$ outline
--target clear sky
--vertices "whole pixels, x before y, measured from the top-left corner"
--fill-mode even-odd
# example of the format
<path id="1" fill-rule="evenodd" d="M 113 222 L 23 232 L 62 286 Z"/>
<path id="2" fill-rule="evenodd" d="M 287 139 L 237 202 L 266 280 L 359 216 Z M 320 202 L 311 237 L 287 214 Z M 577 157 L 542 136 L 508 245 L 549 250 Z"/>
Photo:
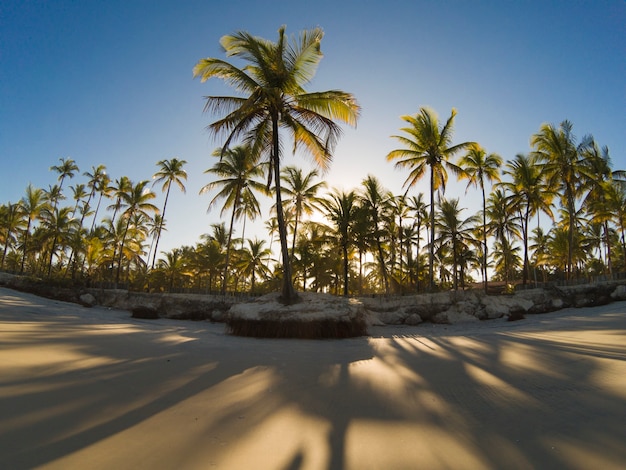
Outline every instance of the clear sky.
<path id="1" fill-rule="evenodd" d="M 241 29 L 275 41 L 279 27 L 286 24 L 288 34 L 319 25 L 326 32 L 321 46 L 325 56 L 308 91 L 339 89 L 355 94 L 363 110 L 357 129 L 346 128 L 325 178 L 330 186 L 353 189 L 370 173 L 376 175 L 384 186 L 399 195 L 407 174 L 386 161 L 384 156 L 398 145 L 390 136 L 399 133 L 402 115 L 416 113 L 421 105 L 433 107 L 444 121 L 454 106 L 457 110 L 455 142 L 475 141 L 507 160 L 530 150 L 529 139 L 545 121 L 556 124 L 569 118 L 579 139 L 591 133 L 601 146 L 609 146 L 615 169 L 626 169 L 626 1 L 516 1 L 324 0 L 116 1 L 1 1 L 0 11 L 0 203 L 19 201 L 28 183 L 44 188 L 56 183 L 57 174 L 48 169 L 62 158 L 73 158 L 83 172 L 103 163 L 112 179 L 125 175 L 135 182 L 153 177 L 157 161 L 175 157 L 188 161 L 187 195 L 183 195 L 173 188 L 166 216 L 168 232 L 163 234 L 159 249 L 195 244 L 219 217 L 219 210 L 206 213 L 212 194 L 198 195 L 199 189 L 211 180 L 204 171 L 216 162 L 210 154 L 221 142 L 212 140 L 205 128 L 213 118 L 203 113 L 203 95 L 232 93 L 221 82 L 192 80 L 192 67 L 203 57 L 224 57 L 219 45 L 221 36 Z M 446 196 L 462 197 L 469 214 L 479 211 L 479 198 L 471 193 L 464 197 L 465 184 L 451 178 Z M 307 159 L 286 154 L 283 162 L 307 167 Z M 67 184 L 85 183 L 87 179 L 78 175 Z M 412 191 L 428 192 L 427 180 Z M 158 207 L 164 198 L 155 185 Z M 268 219 L 268 199 L 262 219 Z"/>

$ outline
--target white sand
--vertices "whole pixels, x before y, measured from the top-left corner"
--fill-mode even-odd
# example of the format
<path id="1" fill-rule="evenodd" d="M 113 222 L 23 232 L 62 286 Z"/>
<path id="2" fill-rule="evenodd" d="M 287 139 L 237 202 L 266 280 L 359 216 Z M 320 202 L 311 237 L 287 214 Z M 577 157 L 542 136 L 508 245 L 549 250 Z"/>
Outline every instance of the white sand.
<path id="1" fill-rule="evenodd" d="M 97 308 L 88 309 L 0 288 L 0 468 L 93 469 L 439 469 L 506 469 L 527 468 L 618 469 L 626 463 L 626 302 L 615 303 L 602 308 L 565 310 L 512 323 L 497 320 L 475 324 L 371 328 L 372 337 L 343 340 L 265 340 L 225 336 L 221 324 L 132 319 L 127 312 Z"/>

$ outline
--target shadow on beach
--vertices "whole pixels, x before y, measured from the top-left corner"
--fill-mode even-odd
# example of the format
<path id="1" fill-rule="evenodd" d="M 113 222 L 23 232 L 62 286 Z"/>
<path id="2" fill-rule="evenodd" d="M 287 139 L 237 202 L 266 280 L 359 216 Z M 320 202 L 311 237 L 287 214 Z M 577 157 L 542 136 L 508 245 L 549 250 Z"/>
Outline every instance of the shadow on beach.
<path id="1" fill-rule="evenodd" d="M 126 312 L 102 309 L 85 309 L 0 288 L 0 468 L 229 468 L 330 469 L 357 468 L 618 468 L 626 459 L 623 423 L 626 417 L 626 310 L 623 302 L 600 309 L 583 309 L 542 316 L 514 327 L 492 326 L 451 327 L 374 328 L 370 337 L 335 340 L 264 340 L 225 336 L 222 325 L 168 320 L 144 321 L 129 318 Z"/>

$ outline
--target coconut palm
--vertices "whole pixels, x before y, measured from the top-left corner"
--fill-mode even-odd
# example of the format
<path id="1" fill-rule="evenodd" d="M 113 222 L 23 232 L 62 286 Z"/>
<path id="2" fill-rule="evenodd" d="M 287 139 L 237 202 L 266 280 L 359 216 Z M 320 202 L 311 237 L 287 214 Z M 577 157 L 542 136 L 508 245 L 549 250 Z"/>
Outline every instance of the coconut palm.
<path id="1" fill-rule="evenodd" d="M 47 206 L 45 199 L 45 194 L 43 190 L 39 188 L 34 188 L 30 183 L 26 189 L 26 194 L 20 201 L 20 211 L 27 220 L 26 227 L 22 244 L 23 250 L 20 271 L 21 275 L 24 271 L 24 266 L 27 255 L 30 230 L 33 224 L 38 218 L 42 212 Z"/>
<path id="2" fill-rule="evenodd" d="M 250 278 L 250 293 L 255 293 L 255 289 L 257 276 L 259 274 L 263 277 L 268 277 L 270 273 L 269 269 L 265 263 L 271 253 L 268 248 L 264 248 L 265 240 L 260 240 L 256 238 L 253 240 L 247 239 L 248 246 L 241 250 L 238 257 L 237 264 L 237 268 L 242 275 Z"/>
<path id="3" fill-rule="evenodd" d="M 168 291 L 172 293 L 177 279 L 181 277 L 185 268 L 185 261 L 183 255 L 183 249 L 177 248 L 165 253 L 165 258 L 159 260 L 158 269 L 163 272 L 168 280 Z"/>
<path id="4" fill-rule="evenodd" d="M 542 165 L 548 187 L 553 190 L 558 191 L 562 196 L 563 204 L 569 217 L 568 228 L 568 241 L 567 246 L 568 252 L 565 270 L 568 277 L 572 275 L 574 248 L 576 201 L 581 195 L 581 190 L 586 187 L 586 179 L 594 176 L 589 174 L 585 166 L 586 160 L 583 152 L 593 140 L 589 137 L 585 137 L 578 145 L 572 131 L 574 127 L 570 121 L 564 120 L 558 128 L 551 124 L 543 124 L 538 132 L 531 137 L 531 144 L 534 148 L 534 151 Z"/>
<path id="5" fill-rule="evenodd" d="M 486 209 L 485 180 L 491 183 L 500 181 L 499 169 L 502 164 L 502 158 L 498 155 L 494 153 L 489 154 L 479 145 L 477 144 L 470 147 L 467 154 L 461 157 L 457 164 L 464 170 L 458 177 L 468 179 L 466 191 L 471 186 L 480 188 L 482 199 L 482 249 L 483 259 L 481 268 L 483 277 L 485 293 L 488 289 L 487 269 L 488 257 Z"/>
<path id="6" fill-rule="evenodd" d="M 0 206 L 0 231 L 2 231 L 2 242 L 4 246 L 0 263 L 0 269 L 3 269 L 8 250 L 9 250 L 16 241 L 18 232 L 26 227 L 26 222 L 22 216 L 20 204 L 10 202 L 5 205 Z"/>
<path id="7" fill-rule="evenodd" d="M 405 147 L 391 151 L 386 157 L 388 161 L 396 160 L 395 166 L 399 168 L 407 168 L 411 171 L 403 186 L 408 188 L 415 185 L 430 168 L 430 221 L 431 233 L 429 259 L 429 289 L 434 290 L 434 276 L 435 204 L 434 199 L 435 191 L 439 190 L 443 195 L 447 181 L 447 170 L 451 171 L 457 175 L 463 172 L 462 168 L 450 161 L 451 157 L 463 150 L 470 148 L 475 143 L 469 142 L 452 145 L 453 126 L 456 110 L 452 109 L 451 115 L 443 126 L 439 125 L 438 117 L 434 111 L 423 106 L 416 115 L 407 115 L 401 117 L 408 125 L 400 130 L 407 135 L 393 136 Z"/>
<path id="8" fill-rule="evenodd" d="M 55 165 L 50 167 L 50 170 L 59 173 L 58 179 L 59 183 L 59 194 L 62 190 L 63 183 L 66 177 L 73 178 L 75 172 L 80 171 L 74 160 L 70 158 L 59 158 L 60 165 Z M 56 209 L 56 204 L 59 200 L 55 200 L 55 203 L 52 209 Z"/>
<path id="9" fill-rule="evenodd" d="M 73 232 L 78 228 L 78 221 L 72 217 L 72 208 L 68 207 L 43 210 L 42 226 L 49 232 L 52 239 L 50 250 L 47 273 L 50 278 L 52 268 L 53 258 L 56 253 L 57 247 L 57 243 L 61 242 L 60 245 L 67 245 Z M 59 251 L 63 252 L 64 248 Z"/>
<path id="10" fill-rule="evenodd" d="M 343 295 L 348 296 L 349 278 L 349 260 L 348 255 L 350 246 L 353 243 L 351 229 L 356 218 L 355 216 L 358 209 L 357 202 L 359 200 L 355 191 L 346 192 L 335 189 L 325 198 L 320 201 L 325 213 L 326 217 L 332 222 L 335 227 L 338 241 L 342 251 L 343 271 Z"/>
<path id="11" fill-rule="evenodd" d="M 180 160 L 174 158 L 170 160 L 161 160 L 157 163 L 159 170 L 153 176 L 154 184 L 163 182 L 161 190 L 166 193 L 162 210 L 160 216 L 163 223 L 165 220 L 165 214 L 170 191 L 172 183 L 175 183 L 184 194 L 186 190 L 183 180 L 187 180 L 187 174 L 183 167 L 187 162 L 184 160 Z M 154 268 L 156 258 L 158 251 L 158 246 L 162 230 L 160 225 L 156 232 L 156 238 L 154 246 L 154 252 L 151 266 Z"/>
<path id="12" fill-rule="evenodd" d="M 218 157 L 219 161 L 211 168 L 204 172 L 221 178 L 207 184 L 199 190 L 201 195 L 215 188 L 221 188 L 209 203 L 209 211 L 219 200 L 225 200 L 219 215 L 223 216 L 226 211 L 232 208 L 226 246 L 226 251 L 224 269 L 224 275 L 222 281 L 222 294 L 226 293 L 228 278 L 227 274 L 229 267 L 232 238 L 235 220 L 243 214 L 238 211 L 242 201 L 247 199 L 249 204 L 256 199 L 253 191 L 266 192 L 263 184 L 254 179 L 263 175 L 263 168 L 259 163 L 259 157 L 257 153 L 252 152 L 249 146 L 238 146 L 228 149 L 217 149 L 213 152 L 213 156 Z"/>
<path id="13" fill-rule="evenodd" d="M 126 176 L 122 176 L 109 186 L 108 190 L 110 194 L 115 201 L 114 204 L 109 205 L 106 209 L 113 210 L 111 220 L 115 222 L 117 214 L 121 208 L 124 197 L 130 192 L 132 191 L 133 184 L 131 180 Z"/>
<path id="14" fill-rule="evenodd" d="M 452 271 L 454 291 L 458 289 L 458 267 L 462 265 L 460 261 L 462 254 L 468 250 L 468 246 L 473 242 L 473 227 L 476 221 L 475 215 L 465 219 L 461 219 L 461 213 L 464 209 L 459 207 L 459 199 L 453 199 L 449 200 L 443 199 L 439 205 L 439 210 L 436 216 L 436 224 L 438 235 L 436 242 L 440 245 L 444 245 L 448 244 L 450 254 L 451 253 L 453 272 Z"/>
<path id="15" fill-rule="evenodd" d="M 518 209 L 523 246 L 523 261 L 522 284 L 526 285 L 529 275 L 529 231 L 530 217 L 541 212 L 546 213 L 550 218 L 554 217 L 551 206 L 554 193 L 546 184 L 542 167 L 536 154 L 517 154 L 514 159 L 506 163 L 503 173 L 509 176 L 511 181 L 502 183 L 502 187 L 510 192 L 513 206 Z M 539 216 L 536 224 L 539 228 Z"/>
<path id="16" fill-rule="evenodd" d="M 488 233 L 494 236 L 497 253 L 496 256 L 496 266 L 501 266 L 500 272 L 505 273 L 505 279 L 508 283 L 510 274 L 515 270 L 509 263 L 516 260 L 518 248 L 513 246 L 512 237 L 520 237 L 520 225 L 516 220 L 514 215 L 516 210 L 514 203 L 510 196 L 502 188 L 498 188 L 491 193 L 487 201 L 486 209 L 488 224 Z"/>
<path id="17" fill-rule="evenodd" d="M 136 221 L 135 217 L 142 216 L 149 220 L 151 212 L 158 213 L 158 208 L 149 201 L 157 196 L 147 188 L 149 181 L 142 181 L 134 185 L 131 182 L 131 188 L 129 192 L 120 193 L 120 209 L 124 210 L 121 219 L 126 221 L 125 227 L 122 236 L 120 247 L 116 277 L 116 283 L 119 281 L 125 245 L 131 224 L 131 222 Z"/>
<path id="18" fill-rule="evenodd" d="M 616 194 L 614 190 L 613 172 L 611 169 L 611 160 L 608 147 L 604 147 L 600 148 L 594 140 L 585 150 L 585 163 L 588 174 L 593 175 L 593 177 L 587 179 L 588 187 L 588 192 L 583 201 L 583 206 L 593 222 L 601 225 L 602 229 L 602 243 L 604 244 L 606 259 L 606 266 L 609 274 L 613 272 L 612 265 L 612 256 L 610 238 L 610 231 L 609 222 L 614 218 L 615 214 L 616 204 L 611 199 Z M 618 179 L 620 172 L 615 172 Z"/>
<path id="19" fill-rule="evenodd" d="M 57 206 L 59 201 L 66 199 L 64 195 L 60 186 L 55 184 L 56 185 L 49 185 L 48 189 L 44 191 L 44 198 L 47 204 L 54 210 Z"/>
<path id="20" fill-rule="evenodd" d="M 377 178 L 372 175 L 368 175 L 362 182 L 362 186 L 360 196 L 360 204 L 366 212 L 370 222 L 370 230 L 371 236 L 375 241 L 376 255 L 380 274 L 384 283 L 385 293 L 389 294 L 389 283 L 387 269 L 383 252 L 382 243 L 382 238 L 383 230 L 381 226 L 381 222 L 385 215 L 389 207 L 389 202 L 393 195 L 388 190 L 384 189 Z"/>
<path id="21" fill-rule="evenodd" d="M 318 191 L 326 186 L 325 182 L 321 181 L 315 182 L 315 178 L 319 175 L 317 170 L 313 170 L 305 174 L 301 169 L 294 166 L 287 166 L 282 170 L 281 180 L 284 184 L 280 187 L 285 197 L 284 201 L 286 210 L 292 212 L 294 217 L 294 224 L 293 228 L 291 261 L 293 262 L 293 253 L 295 246 L 299 222 L 304 214 L 311 215 L 314 211 L 319 210 L 319 200 Z"/>
<path id="22" fill-rule="evenodd" d="M 302 31 L 298 38 L 287 39 L 284 26 L 278 30 L 278 40 L 274 42 L 255 36 L 243 31 L 225 36 L 220 40 L 227 57 L 242 58 L 247 64 L 242 69 L 226 61 L 215 58 L 201 59 L 194 68 L 193 74 L 204 82 L 212 77 L 222 78 L 244 96 L 208 96 L 204 110 L 226 115 L 209 125 L 209 130 L 216 135 L 225 134 L 226 138 L 223 148 L 224 153 L 237 139 L 242 138 L 251 144 L 255 152 L 262 152 L 269 157 L 268 189 L 271 185 L 272 178 L 276 183 L 276 213 L 278 221 L 283 265 L 283 283 L 281 298 L 286 304 L 298 300 L 293 285 L 287 241 L 287 231 L 283 213 L 280 177 L 281 142 L 279 132 L 280 127 L 290 133 L 294 144 L 293 150 L 301 148 L 310 154 L 317 165 L 324 171 L 329 167 L 333 150 L 341 131 L 335 120 L 352 125 L 356 124 L 360 109 L 352 94 L 336 90 L 312 93 L 306 92 L 304 88 L 312 79 L 322 56 L 320 45 L 324 33 L 318 28 Z"/>
<path id="23" fill-rule="evenodd" d="M 72 191 L 73 195 L 73 199 L 75 200 L 75 205 L 72 211 L 72 216 L 75 216 L 76 212 L 78 211 L 80 202 L 89 195 L 86 190 L 86 186 L 83 184 L 77 184 L 69 187 Z"/>
<path id="24" fill-rule="evenodd" d="M 83 225 L 84 219 L 89 214 L 89 210 L 91 201 L 97 192 L 100 192 L 100 196 L 98 202 L 96 210 L 93 214 L 93 218 L 90 230 L 93 231 L 97 220 L 97 215 L 103 194 L 114 189 L 110 186 L 110 178 L 106 172 L 106 167 L 103 165 L 98 165 L 97 167 L 93 166 L 91 172 L 84 172 L 83 175 L 89 178 L 87 185 L 90 189 L 89 194 L 83 206 L 83 213 L 80 222 L 81 226 Z M 122 182 L 126 183 L 129 181 L 126 177 Z"/>
<path id="25" fill-rule="evenodd" d="M 398 270 L 397 279 L 403 279 L 403 266 L 405 250 L 404 225 L 404 221 L 409 217 L 410 209 L 406 195 L 398 195 L 392 196 L 390 200 L 390 210 L 388 214 L 389 218 L 386 223 L 389 229 L 389 233 L 391 240 L 391 247 L 392 258 L 390 263 L 392 272 L 395 268 L 397 258 Z M 397 241 L 398 245 L 398 257 L 395 256 L 396 251 L 395 246 Z M 406 248 L 408 252 L 409 247 Z"/>
<path id="26" fill-rule="evenodd" d="M 409 208 L 413 213 L 414 226 L 416 231 L 415 236 L 416 248 L 415 269 L 416 275 L 415 279 L 416 283 L 416 288 L 419 292 L 420 283 L 419 282 L 419 274 L 421 270 L 420 261 L 421 263 L 421 231 L 423 223 L 428 220 L 427 206 L 423 200 L 423 193 L 418 193 L 418 195 L 410 197 L 407 203 Z"/>

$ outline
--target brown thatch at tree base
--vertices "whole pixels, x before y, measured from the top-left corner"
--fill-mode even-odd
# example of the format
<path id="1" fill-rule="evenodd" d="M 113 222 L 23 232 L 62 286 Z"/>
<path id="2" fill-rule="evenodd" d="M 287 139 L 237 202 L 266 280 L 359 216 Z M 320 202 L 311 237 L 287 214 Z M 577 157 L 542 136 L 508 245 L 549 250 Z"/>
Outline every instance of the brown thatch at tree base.
<path id="1" fill-rule="evenodd" d="M 289 338 L 312 339 L 348 338 L 368 335 L 366 322 L 361 319 L 355 319 L 348 321 L 325 319 L 301 321 L 293 320 L 269 320 L 231 318 L 226 321 L 228 333 L 238 336 L 265 338 Z"/>

